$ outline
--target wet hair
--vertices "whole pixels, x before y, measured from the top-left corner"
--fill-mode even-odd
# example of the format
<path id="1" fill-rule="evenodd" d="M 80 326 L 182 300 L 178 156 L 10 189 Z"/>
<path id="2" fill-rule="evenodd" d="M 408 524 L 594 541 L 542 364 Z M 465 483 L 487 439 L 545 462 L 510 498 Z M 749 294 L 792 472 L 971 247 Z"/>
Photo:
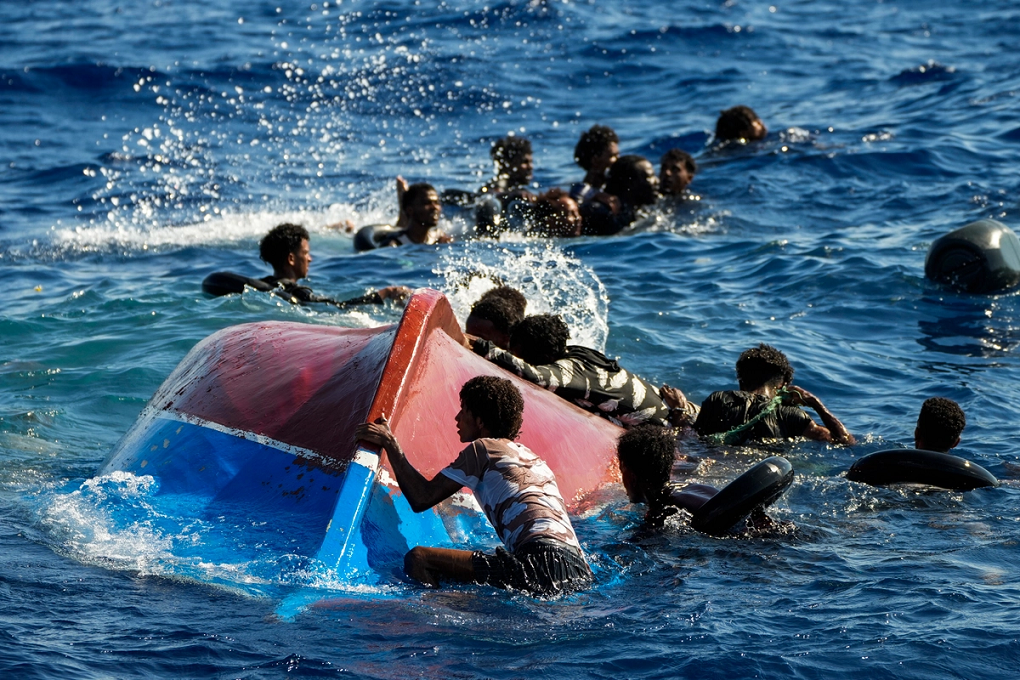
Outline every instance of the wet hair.
<path id="1" fill-rule="evenodd" d="M 533 152 L 530 141 L 526 138 L 514 136 L 509 136 L 498 140 L 494 143 L 490 151 L 490 155 L 493 161 L 502 166 L 512 166 L 514 162 Z"/>
<path id="2" fill-rule="evenodd" d="M 505 299 L 497 297 L 491 297 L 487 299 L 481 299 L 472 306 L 469 316 L 481 320 L 489 321 L 496 330 L 509 336 L 515 325 L 519 322 L 523 315 L 518 315 L 515 307 Z"/>
<path id="3" fill-rule="evenodd" d="M 516 321 L 519 321 L 525 317 L 527 304 L 527 300 L 523 293 L 512 287 L 504 285 L 499 285 L 483 293 L 478 302 L 494 298 L 502 299 L 510 304 L 515 313 Z"/>
<path id="4" fill-rule="evenodd" d="M 670 163 L 680 162 L 685 168 L 689 176 L 693 178 L 697 171 L 697 166 L 693 157 L 687 152 L 677 148 L 673 148 L 668 150 L 662 157 L 660 162 L 660 166 Z"/>
<path id="5" fill-rule="evenodd" d="M 540 195 L 533 206 L 534 222 L 535 231 L 544 235 L 554 237 L 570 237 L 578 235 L 572 226 L 567 223 L 564 208 L 560 201 L 565 198 L 574 202 L 567 192 L 559 188 L 553 188 Z"/>
<path id="6" fill-rule="evenodd" d="M 947 451 L 955 445 L 966 425 L 966 417 L 958 403 L 950 399 L 941 397 L 933 397 L 928 399 L 923 403 L 917 422 L 917 429 L 924 444 L 933 450 L 940 451 Z"/>
<path id="7" fill-rule="evenodd" d="M 605 192 L 618 197 L 623 202 L 634 206 L 645 205 L 655 202 L 654 188 L 648 185 L 650 179 L 643 170 L 637 167 L 643 162 L 649 162 L 645 157 L 637 155 L 625 155 L 618 158 L 616 162 L 609 168 Z"/>
<path id="8" fill-rule="evenodd" d="M 430 191 L 435 191 L 435 189 L 430 183 L 416 183 L 409 186 L 405 191 L 402 198 L 400 206 L 402 210 L 407 210 L 422 196 L 426 194 Z"/>
<path id="9" fill-rule="evenodd" d="M 593 125 L 590 129 L 582 133 L 575 147 L 574 154 L 574 161 L 585 170 L 589 170 L 593 159 L 600 155 L 613 143 L 619 143 L 619 138 L 613 129 L 607 126 L 599 125 Z"/>
<path id="10" fill-rule="evenodd" d="M 276 226 L 267 233 L 260 242 L 259 249 L 260 258 L 276 269 L 286 265 L 288 256 L 300 250 L 302 240 L 310 240 L 309 232 L 303 226 L 289 223 L 285 223 Z"/>
<path id="11" fill-rule="evenodd" d="M 565 356 L 569 330 L 566 324 L 559 315 L 543 314 L 526 317 L 516 325 L 511 335 L 510 346 L 520 359 L 531 365 L 543 365 L 553 363 Z"/>
<path id="12" fill-rule="evenodd" d="M 736 363 L 736 373 L 741 390 L 754 390 L 767 384 L 778 382 L 781 386 L 792 382 L 794 370 L 790 365 L 785 355 L 779 350 L 769 345 L 762 343 L 757 347 L 746 350 L 739 357 Z"/>
<path id="13" fill-rule="evenodd" d="M 654 424 L 644 423 L 631 428 L 618 439 L 617 454 L 621 465 L 626 467 L 634 476 L 637 484 L 649 505 L 662 505 L 670 479 L 676 451 L 676 434 L 671 430 Z"/>
<path id="14" fill-rule="evenodd" d="M 716 125 L 715 136 L 717 141 L 725 141 L 739 139 L 746 139 L 751 140 L 757 138 L 753 130 L 754 121 L 762 122 L 757 114 L 748 106 L 740 105 L 721 112 Z"/>
<path id="15" fill-rule="evenodd" d="M 510 380 L 493 376 L 477 376 L 467 381 L 462 387 L 459 394 L 462 407 L 481 420 L 493 438 L 515 439 L 519 434 L 523 420 L 524 401 L 519 391 Z"/>

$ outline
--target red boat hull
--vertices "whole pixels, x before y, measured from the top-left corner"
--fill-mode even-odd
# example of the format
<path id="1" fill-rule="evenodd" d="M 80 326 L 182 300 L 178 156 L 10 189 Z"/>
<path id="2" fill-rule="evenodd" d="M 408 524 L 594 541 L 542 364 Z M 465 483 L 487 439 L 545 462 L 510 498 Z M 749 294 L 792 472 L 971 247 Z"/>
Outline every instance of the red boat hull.
<path id="1" fill-rule="evenodd" d="M 472 531 L 450 519 L 464 512 L 456 497 L 430 513 L 414 516 L 388 474 L 373 486 L 375 462 L 362 469 L 354 436 L 355 426 L 385 414 L 411 462 L 429 478 L 451 463 L 461 448 L 455 422 L 462 383 L 479 374 L 509 377 L 519 388 L 525 400 L 524 422 L 519 440 L 548 461 L 570 511 L 577 511 L 588 494 L 620 476 L 614 458 L 618 427 L 502 370 L 464 347 L 462 331 L 445 297 L 427 288 L 412 296 L 398 325 L 371 329 L 349 329 L 280 322 L 252 323 L 225 329 L 200 342 L 165 381 L 135 425 L 104 465 L 103 472 L 118 470 L 157 477 L 162 493 L 181 493 L 208 498 L 211 514 L 217 504 L 248 507 L 268 521 L 297 522 L 305 541 L 297 548 L 335 568 L 353 540 L 368 566 L 375 566 L 414 545 L 472 543 Z"/>

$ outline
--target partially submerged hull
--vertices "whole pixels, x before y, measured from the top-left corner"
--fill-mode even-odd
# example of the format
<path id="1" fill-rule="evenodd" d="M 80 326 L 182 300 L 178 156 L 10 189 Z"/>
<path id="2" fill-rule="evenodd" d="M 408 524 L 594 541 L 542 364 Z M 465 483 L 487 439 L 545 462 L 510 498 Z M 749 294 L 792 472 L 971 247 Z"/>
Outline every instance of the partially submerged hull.
<path id="1" fill-rule="evenodd" d="M 524 423 L 519 440 L 541 455 L 552 468 L 569 509 L 577 512 L 588 493 L 619 477 L 614 458 L 618 427 L 498 368 L 461 345 L 463 335 L 446 299 L 438 291 L 424 290 L 413 295 L 399 324 L 373 329 L 348 329 L 279 322 L 253 323 L 223 329 L 199 343 L 165 381 L 135 424 L 103 466 L 103 474 L 118 470 L 155 477 L 161 494 L 184 494 L 195 499 L 209 517 L 228 513 L 281 526 L 294 553 L 317 557 L 324 567 L 349 575 L 391 565 L 414 545 L 478 546 L 480 522 L 475 508 L 456 498 L 426 513 L 413 514 L 383 465 L 376 481 L 377 454 L 354 441 L 355 426 L 385 414 L 411 462 L 429 478 L 450 463 L 461 448 L 455 425 L 461 385 L 475 375 L 499 375 L 515 381 L 525 399 Z"/>

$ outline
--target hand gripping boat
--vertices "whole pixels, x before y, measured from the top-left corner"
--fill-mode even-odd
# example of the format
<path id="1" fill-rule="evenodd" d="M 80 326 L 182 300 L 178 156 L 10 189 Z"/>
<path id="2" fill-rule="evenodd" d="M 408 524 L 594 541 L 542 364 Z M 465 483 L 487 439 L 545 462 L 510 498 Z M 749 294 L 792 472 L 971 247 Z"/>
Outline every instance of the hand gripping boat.
<path id="1" fill-rule="evenodd" d="M 588 493 L 619 477 L 614 451 L 620 428 L 496 367 L 462 346 L 462 332 L 446 298 L 438 291 L 422 289 L 411 298 L 399 324 L 369 329 L 352 329 L 270 321 L 228 327 L 201 341 L 172 372 L 103 466 L 101 474 L 119 471 L 155 477 L 160 495 L 179 494 L 205 518 L 235 517 L 239 526 L 264 523 L 287 538 L 286 552 L 315 558 L 342 579 L 393 566 L 414 545 L 454 546 L 471 540 L 480 515 L 456 497 L 425 513 L 413 514 L 388 471 L 380 470 L 377 450 L 354 441 L 355 426 L 385 414 L 413 465 L 430 478 L 451 462 L 462 447 L 455 424 L 461 385 L 475 375 L 499 375 L 513 380 L 525 398 L 524 423 L 519 440 L 547 460 L 570 511 L 577 511 Z"/>

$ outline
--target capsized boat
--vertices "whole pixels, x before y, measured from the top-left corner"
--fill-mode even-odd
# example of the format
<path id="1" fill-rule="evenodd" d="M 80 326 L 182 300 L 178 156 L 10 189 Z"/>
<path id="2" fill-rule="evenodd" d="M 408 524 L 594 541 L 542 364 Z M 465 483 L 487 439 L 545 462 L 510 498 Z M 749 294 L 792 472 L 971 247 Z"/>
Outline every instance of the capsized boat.
<path id="1" fill-rule="evenodd" d="M 174 494 L 188 499 L 187 506 L 207 518 L 235 517 L 239 526 L 258 523 L 286 537 L 286 551 L 315 558 L 342 579 L 358 579 L 393 567 L 415 545 L 478 547 L 477 531 L 486 526 L 467 490 L 426 513 L 413 514 L 375 448 L 354 441 L 355 426 L 385 414 L 411 462 L 429 478 L 449 464 L 464 445 L 458 439 L 455 423 L 461 385 L 476 375 L 500 375 L 514 381 L 525 399 L 524 421 L 519 440 L 544 458 L 554 472 L 569 510 L 577 512 L 591 492 L 619 478 L 614 446 L 621 431 L 615 425 L 501 369 L 463 347 L 463 334 L 446 298 L 438 291 L 422 288 L 411 297 L 399 324 L 369 329 L 352 329 L 273 321 L 244 324 L 223 329 L 200 342 L 171 373 L 100 470 L 103 475 L 118 471 L 154 476 L 160 495 Z"/>

